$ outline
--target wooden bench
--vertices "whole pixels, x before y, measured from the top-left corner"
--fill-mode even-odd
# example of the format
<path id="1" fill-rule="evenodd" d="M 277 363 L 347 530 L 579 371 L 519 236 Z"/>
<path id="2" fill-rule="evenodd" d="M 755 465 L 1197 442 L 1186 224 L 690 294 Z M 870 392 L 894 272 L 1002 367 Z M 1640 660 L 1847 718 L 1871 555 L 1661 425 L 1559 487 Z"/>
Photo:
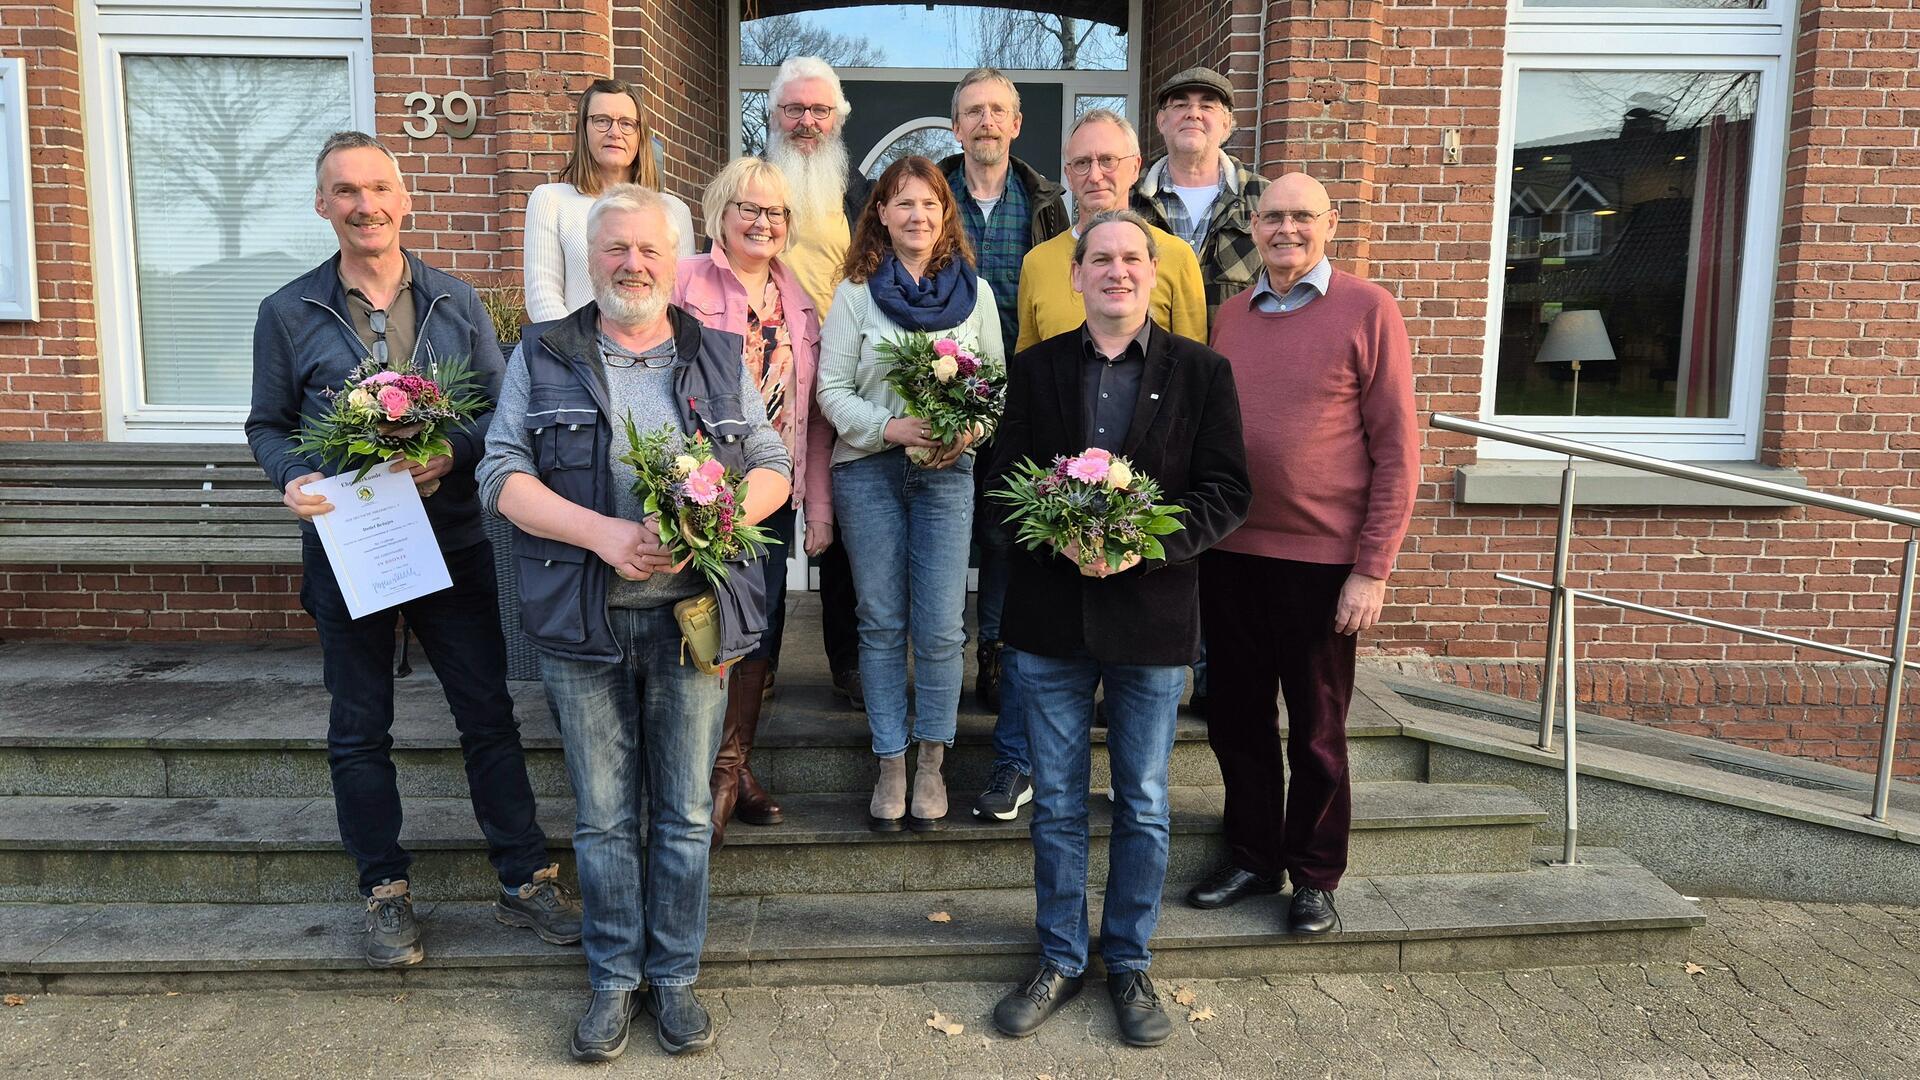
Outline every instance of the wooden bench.
<path id="1" fill-rule="evenodd" d="M 0 442 L 0 563 L 133 564 L 141 563 L 262 565 L 298 563 L 301 557 L 298 525 L 281 503 L 281 493 L 256 465 L 245 444 L 73 443 Z"/>

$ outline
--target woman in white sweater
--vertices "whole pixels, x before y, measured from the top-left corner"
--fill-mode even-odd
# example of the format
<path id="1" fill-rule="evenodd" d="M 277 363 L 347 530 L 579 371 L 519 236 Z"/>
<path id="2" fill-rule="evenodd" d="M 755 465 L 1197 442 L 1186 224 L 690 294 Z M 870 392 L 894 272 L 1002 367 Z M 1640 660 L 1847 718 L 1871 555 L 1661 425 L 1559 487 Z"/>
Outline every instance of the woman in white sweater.
<path id="1" fill-rule="evenodd" d="M 980 277 L 952 193 L 937 166 L 922 156 L 894 162 L 878 179 L 853 230 L 843 275 L 823 330 L 815 393 L 821 413 L 837 432 L 831 475 L 834 527 L 847 551 L 854 578 L 865 705 L 879 773 L 869 810 L 870 826 L 881 831 L 941 829 L 949 807 L 943 773 L 944 750 L 954 741 L 963 665 L 965 589 L 973 502 L 971 435 L 946 445 L 932 439 L 927 421 L 905 415 L 905 403 L 885 381 L 891 364 L 880 347 L 912 331 L 951 337 L 997 366 L 1004 347 L 991 288 Z M 909 802 L 905 754 L 917 742 L 917 769 Z M 914 718 L 908 721 L 908 641 L 911 645 Z M 910 446 L 935 451 L 926 466 L 908 459 Z"/>
<path id="2" fill-rule="evenodd" d="M 560 181 L 539 186 L 530 195 L 526 211 L 523 260 L 525 305 L 533 323 L 561 318 L 594 298 L 589 278 L 586 227 L 587 212 L 601 191 L 617 183 L 635 183 L 658 190 L 659 178 L 652 152 L 652 135 L 641 114 L 637 89 L 623 80 L 603 79 L 591 83 L 583 93 L 576 114 L 573 149 Z M 662 193 L 667 211 L 679 226 L 681 258 L 693 254 L 693 222 L 687 205 L 673 195 Z"/>

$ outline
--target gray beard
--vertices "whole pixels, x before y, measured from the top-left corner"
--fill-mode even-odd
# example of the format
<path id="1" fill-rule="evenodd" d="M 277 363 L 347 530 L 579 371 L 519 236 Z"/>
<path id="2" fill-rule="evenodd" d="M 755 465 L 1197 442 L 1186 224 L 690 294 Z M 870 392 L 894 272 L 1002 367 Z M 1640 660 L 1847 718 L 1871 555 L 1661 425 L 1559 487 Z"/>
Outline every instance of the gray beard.
<path id="1" fill-rule="evenodd" d="M 645 300 L 632 300 L 621 294 L 613 286 L 611 280 L 602 281 L 596 277 L 593 281 L 597 306 L 600 313 L 622 327 L 637 330 L 653 325 L 664 313 L 669 302 L 667 294 L 658 288 Z"/>
<path id="2" fill-rule="evenodd" d="M 844 213 L 849 159 L 846 146 L 838 136 L 823 140 L 824 144 L 810 154 L 794 148 L 777 128 L 769 133 L 768 159 L 783 172 L 787 181 L 791 204 L 801 224 L 822 221 Z"/>

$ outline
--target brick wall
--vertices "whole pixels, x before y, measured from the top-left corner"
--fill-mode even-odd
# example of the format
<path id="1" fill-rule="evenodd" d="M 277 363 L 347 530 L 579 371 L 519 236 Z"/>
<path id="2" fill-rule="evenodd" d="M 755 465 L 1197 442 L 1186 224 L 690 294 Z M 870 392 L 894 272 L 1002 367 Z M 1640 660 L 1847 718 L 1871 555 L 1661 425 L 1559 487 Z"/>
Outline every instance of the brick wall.
<path id="1" fill-rule="evenodd" d="M 24 59 L 40 319 L 35 322 L 0 322 L 0 440 L 96 441 L 104 437 L 91 259 L 90 222 L 81 118 L 81 86 L 74 0 L 0 0 L 0 55 Z"/>
<path id="2" fill-rule="evenodd" d="M 1881 719 L 1887 692 L 1884 668 L 1860 664 L 1808 663 L 1797 665 L 1728 663 L 1709 666 L 1605 661 L 1578 665 L 1575 689 L 1583 710 L 1667 730 L 1835 764 L 1865 772 L 1875 772 L 1882 735 Z M 1536 662 L 1440 660 L 1399 660 L 1400 671 L 1418 677 L 1537 703 L 1540 689 L 1540 667 Z M 1903 687 L 1904 720 L 1898 729 L 1893 771 L 1899 776 L 1920 777 L 1920 723 L 1914 723 L 1914 708 L 1920 705 L 1920 686 L 1910 678 Z"/>
<path id="3" fill-rule="evenodd" d="M 728 133 L 738 105 L 728 81 L 726 5 L 712 0 L 648 0 L 644 3 L 616 0 L 613 63 L 616 74 L 642 88 L 649 114 L 667 143 L 662 187 L 682 197 L 692 209 L 696 230 L 705 235 L 699 200 L 708 180 L 727 162 Z"/>
<path id="4" fill-rule="evenodd" d="M 312 639 L 312 622 L 299 604 L 300 566 L 135 565 L 119 567 L 64 565 L 0 565 L 0 591 L 10 602 L 0 606 L 0 639 L 57 637 L 72 640 L 207 640 Z"/>

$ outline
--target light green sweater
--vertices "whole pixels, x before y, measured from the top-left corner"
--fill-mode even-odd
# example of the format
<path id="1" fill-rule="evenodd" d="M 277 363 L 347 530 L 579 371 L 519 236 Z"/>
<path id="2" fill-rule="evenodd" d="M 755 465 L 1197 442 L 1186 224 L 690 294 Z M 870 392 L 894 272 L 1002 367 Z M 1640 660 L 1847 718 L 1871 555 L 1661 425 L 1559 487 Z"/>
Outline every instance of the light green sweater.
<path id="1" fill-rule="evenodd" d="M 887 421 L 906 415 L 904 402 L 885 381 L 890 364 L 877 350 L 877 344 L 907 334 L 875 305 L 865 283 L 842 281 L 836 290 L 830 312 L 823 327 L 815 395 L 822 413 L 838 434 L 833 449 L 832 464 L 855 460 L 889 449 L 883 433 Z M 963 323 L 942 333 L 949 334 L 978 357 L 1004 363 L 1004 347 L 996 305 L 989 284 L 979 279 L 975 309 Z"/>

